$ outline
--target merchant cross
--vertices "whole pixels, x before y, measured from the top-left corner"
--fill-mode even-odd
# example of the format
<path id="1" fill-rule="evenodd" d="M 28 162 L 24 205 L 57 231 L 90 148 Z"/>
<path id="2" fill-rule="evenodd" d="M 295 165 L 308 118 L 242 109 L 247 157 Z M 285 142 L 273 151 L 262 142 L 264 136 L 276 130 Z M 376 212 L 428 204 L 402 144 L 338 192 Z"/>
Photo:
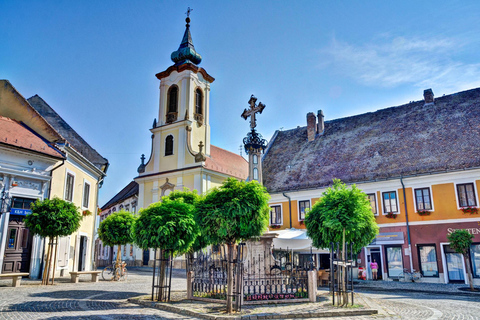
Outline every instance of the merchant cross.
<path id="1" fill-rule="evenodd" d="M 260 115 L 265 107 L 265 105 L 260 102 L 257 107 L 256 103 L 257 99 L 257 98 L 252 95 L 248 103 L 249 103 L 250 106 L 250 110 L 244 109 L 244 110 L 241 116 L 242 116 L 246 121 L 248 117 L 251 117 L 250 122 L 250 126 L 253 130 L 256 126 L 256 118 L 255 114 L 260 112 Z"/>

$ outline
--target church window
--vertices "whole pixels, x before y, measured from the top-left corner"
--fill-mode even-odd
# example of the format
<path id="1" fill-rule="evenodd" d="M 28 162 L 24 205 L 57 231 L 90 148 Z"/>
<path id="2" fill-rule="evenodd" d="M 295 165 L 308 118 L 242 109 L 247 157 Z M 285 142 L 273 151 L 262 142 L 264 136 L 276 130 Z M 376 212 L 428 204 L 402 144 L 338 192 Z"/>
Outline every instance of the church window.
<path id="1" fill-rule="evenodd" d="M 202 95 L 202 91 L 198 88 L 197 87 L 195 94 L 196 99 L 195 100 L 195 113 L 199 114 L 203 114 L 202 109 L 202 102 L 203 98 Z"/>
<path id="2" fill-rule="evenodd" d="M 255 168 L 253 170 L 253 178 L 254 180 L 258 180 L 258 170 L 259 169 Z"/>
<path id="3" fill-rule="evenodd" d="M 173 155 L 173 137 L 174 136 L 170 135 L 166 137 L 165 144 L 165 156 L 172 155 Z"/>
<path id="4" fill-rule="evenodd" d="M 258 156 L 257 155 L 253 155 L 253 164 L 258 164 Z"/>
<path id="5" fill-rule="evenodd" d="M 168 98 L 168 113 L 175 112 L 177 112 L 178 92 L 178 87 L 176 86 L 172 86 L 169 91 Z"/>

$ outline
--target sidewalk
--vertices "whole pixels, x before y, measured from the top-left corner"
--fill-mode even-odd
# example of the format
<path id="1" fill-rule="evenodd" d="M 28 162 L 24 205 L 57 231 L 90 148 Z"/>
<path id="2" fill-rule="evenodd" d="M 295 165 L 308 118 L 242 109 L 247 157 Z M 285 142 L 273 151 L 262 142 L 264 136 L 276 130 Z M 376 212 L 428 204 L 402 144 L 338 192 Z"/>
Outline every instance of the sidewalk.
<path id="1" fill-rule="evenodd" d="M 317 303 L 300 302 L 298 303 L 280 303 L 249 305 L 242 306 L 241 312 L 228 315 L 225 313 L 226 307 L 226 303 L 218 303 L 188 300 L 186 298 L 186 291 L 176 291 L 171 294 L 171 303 L 153 302 L 150 300 L 151 296 L 146 296 L 128 299 L 129 302 L 135 303 L 147 307 L 151 307 L 184 315 L 192 316 L 204 319 L 227 320 L 266 319 L 282 319 L 305 318 L 330 317 L 352 317 L 356 316 L 377 314 L 378 311 L 370 308 L 359 295 L 355 295 L 355 306 L 346 308 L 334 307 L 327 292 L 321 290 L 317 295 Z"/>
<path id="2" fill-rule="evenodd" d="M 373 291 L 378 291 L 391 292 L 395 291 L 408 292 L 417 292 L 437 294 L 453 294 L 457 295 L 480 296 L 480 291 L 474 292 L 460 290 L 460 288 L 469 288 L 469 285 L 465 284 L 450 284 L 428 283 L 419 281 L 415 282 L 393 281 L 384 281 L 380 280 L 376 281 L 370 280 L 359 280 L 354 282 L 354 290 L 360 292 L 364 290 Z M 480 290 L 478 287 L 475 288 Z"/>

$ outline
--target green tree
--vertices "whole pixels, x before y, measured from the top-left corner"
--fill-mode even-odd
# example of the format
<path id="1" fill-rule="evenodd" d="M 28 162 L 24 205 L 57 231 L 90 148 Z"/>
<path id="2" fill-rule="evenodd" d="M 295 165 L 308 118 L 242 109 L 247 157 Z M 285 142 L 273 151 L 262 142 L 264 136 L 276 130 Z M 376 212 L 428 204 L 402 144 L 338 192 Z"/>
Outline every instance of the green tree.
<path id="1" fill-rule="evenodd" d="M 244 241 L 262 235 L 266 230 L 268 225 L 269 209 L 268 204 L 269 196 L 265 188 L 255 181 L 247 182 L 229 178 L 220 187 L 212 189 L 198 205 L 198 212 L 200 219 L 200 225 L 202 231 L 212 244 L 227 244 L 229 262 L 233 262 L 233 255 L 234 245 L 239 241 Z M 232 263 L 228 263 L 227 298 L 227 312 L 232 313 L 233 273 L 233 267 Z"/>
<path id="2" fill-rule="evenodd" d="M 51 264 L 53 252 L 55 249 L 55 254 L 53 268 L 54 271 L 57 253 L 57 249 L 58 237 L 68 236 L 79 229 L 82 216 L 76 206 L 72 203 L 55 197 L 51 199 L 38 200 L 31 205 L 32 213 L 24 219 L 25 224 L 29 229 L 31 233 L 49 239 L 44 271 L 42 279 L 42 284 L 49 284 Z M 54 272 L 53 272 L 51 285 L 54 283 Z"/>
<path id="3" fill-rule="evenodd" d="M 467 230 L 458 229 L 448 235 L 447 238 L 450 243 L 450 247 L 458 253 L 462 254 L 466 261 L 467 274 L 469 281 L 471 291 L 475 291 L 473 283 L 472 275 L 470 265 L 470 250 L 474 236 L 470 234 Z"/>
<path id="4" fill-rule="evenodd" d="M 185 253 L 189 250 L 196 238 L 199 232 L 195 219 L 195 210 L 194 201 L 190 202 L 190 197 L 186 197 L 176 196 L 179 194 L 175 192 L 171 199 L 168 197 L 163 197 L 161 202 L 153 203 L 147 208 L 140 211 L 140 215 L 135 223 L 134 232 L 135 242 L 143 249 L 153 248 L 160 249 L 160 254 L 163 259 L 169 249 L 175 254 Z M 161 284 L 165 278 L 166 265 L 162 262 L 160 272 Z M 163 293 L 161 290 L 159 299 L 163 300 Z"/>
<path id="5" fill-rule="evenodd" d="M 121 246 L 130 243 L 134 243 L 133 233 L 133 229 L 135 222 L 135 218 L 133 214 L 127 211 L 121 210 L 121 211 L 114 213 L 110 215 L 101 222 L 98 231 L 99 238 L 102 240 L 103 244 L 108 246 L 113 247 L 117 244 L 117 255 L 115 264 L 118 269 L 120 266 L 121 250 Z M 117 280 L 117 274 L 115 274 L 115 280 Z"/>
<path id="6" fill-rule="evenodd" d="M 375 237 L 379 230 L 366 195 L 354 185 L 349 189 L 340 179 L 334 179 L 332 187 L 327 189 L 319 200 L 306 215 L 305 221 L 305 225 L 307 229 L 307 234 L 312 240 L 313 246 L 320 248 L 329 248 L 331 242 L 338 242 L 343 243 L 342 248 L 342 259 L 346 261 L 345 252 L 345 242 L 352 243 L 355 252 L 359 252 L 361 248 L 369 244 Z M 343 306 L 348 303 L 348 297 L 345 293 L 344 297 Z M 345 269 L 340 272 L 346 272 Z"/>

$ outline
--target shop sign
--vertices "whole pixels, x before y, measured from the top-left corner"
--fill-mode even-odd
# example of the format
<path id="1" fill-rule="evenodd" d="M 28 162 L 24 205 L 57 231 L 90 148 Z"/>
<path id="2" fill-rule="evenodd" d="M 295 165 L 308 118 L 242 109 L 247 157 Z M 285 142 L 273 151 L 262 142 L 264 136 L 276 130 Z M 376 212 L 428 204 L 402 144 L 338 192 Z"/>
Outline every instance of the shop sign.
<path id="1" fill-rule="evenodd" d="M 447 233 L 450 234 L 455 231 L 458 230 L 465 230 L 472 235 L 475 235 L 480 234 L 480 228 L 467 228 L 459 229 L 451 228 L 447 228 Z"/>
<path id="2" fill-rule="evenodd" d="M 24 209 L 12 208 L 10 212 L 11 215 L 18 215 L 25 216 L 29 214 L 31 214 L 31 210 L 27 209 Z"/>
<path id="3" fill-rule="evenodd" d="M 379 233 L 375 238 L 371 245 L 392 244 L 403 244 L 404 242 L 404 236 L 403 232 L 389 232 L 387 233 Z"/>

